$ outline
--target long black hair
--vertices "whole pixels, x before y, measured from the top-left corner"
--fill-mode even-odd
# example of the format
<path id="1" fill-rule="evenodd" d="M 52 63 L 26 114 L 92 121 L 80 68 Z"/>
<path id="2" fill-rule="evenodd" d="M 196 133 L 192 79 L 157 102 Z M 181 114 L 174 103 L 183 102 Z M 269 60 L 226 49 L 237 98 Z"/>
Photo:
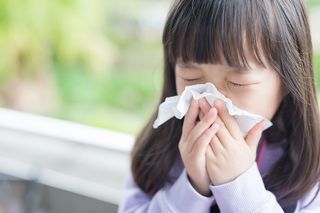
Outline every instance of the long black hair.
<path id="1" fill-rule="evenodd" d="M 283 155 L 264 178 L 265 187 L 274 193 L 281 206 L 285 207 L 295 202 L 311 189 L 319 179 L 320 173 L 320 152 L 319 113 L 314 80 L 312 47 L 308 20 L 304 0 L 283 0 L 279 1 L 261 0 L 176 0 L 173 4 L 167 18 L 163 34 L 164 66 L 164 80 L 162 92 L 159 102 L 163 102 L 166 97 L 177 95 L 175 76 L 175 64 L 179 58 L 186 62 L 191 61 L 199 63 L 220 63 L 223 55 L 228 65 L 236 67 L 249 67 L 245 48 L 250 53 L 250 57 L 257 63 L 263 66 L 267 64 L 277 71 L 288 94 L 282 101 L 273 119 L 274 126 L 265 132 L 269 143 L 280 144 L 284 150 Z M 161 188 L 167 180 L 170 169 L 179 153 L 178 144 L 181 134 L 183 120 L 172 119 L 155 130 L 152 126 L 157 114 L 157 108 L 137 138 L 135 146 L 132 152 L 132 172 L 137 185 L 145 192 L 151 196 Z"/>

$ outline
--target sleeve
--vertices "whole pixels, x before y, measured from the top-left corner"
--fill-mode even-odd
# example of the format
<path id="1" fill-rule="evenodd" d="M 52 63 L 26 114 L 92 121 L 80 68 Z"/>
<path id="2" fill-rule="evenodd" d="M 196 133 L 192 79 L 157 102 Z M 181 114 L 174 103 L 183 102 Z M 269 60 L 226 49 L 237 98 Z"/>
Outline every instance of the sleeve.
<path id="1" fill-rule="evenodd" d="M 128 178 L 124 187 L 124 195 L 118 209 L 118 213 L 127 213 L 131 212 L 140 213 L 153 212 L 151 213 L 163 212 L 167 212 L 176 213 L 181 212 L 185 213 L 200 212 L 209 212 L 210 207 L 214 199 L 213 195 L 209 197 L 203 196 L 196 191 L 191 184 L 188 179 L 187 174 L 185 168 L 180 175 L 172 185 L 168 184 L 160 190 L 151 198 L 147 195 L 137 186 L 132 177 L 131 172 Z"/>
<path id="2" fill-rule="evenodd" d="M 282 213 L 284 212 L 273 193 L 272 193 L 265 188 L 263 181 L 258 169 L 256 161 L 249 169 L 234 180 L 230 182 L 220 185 L 215 186 L 210 184 L 210 188 L 221 211 L 222 212 L 235 212 L 240 213 L 244 212 L 261 213 Z M 320 213 L 320 194 L 319 190 L 320 185 L 318 182 L 313 188 L 313 189 L 297 202 L 297 206 L 294 213 Z"/>
<path id="3" fill-rule="evenodd" d="M 282 213 L 284 212 L 280 205 L 277 201 L 275 195 L 266 189 L 256 163 L 255 161 L 254 163 L 249 169 L 232 181 L 224 184 L 218 185 L 210 185 L 210 188 L 221 211 L 230 213 L 234 212 L 241 213 L 245 213 L 249 212 L 254 213 Z"/>
<path id="4" fill-rule="evenodd" d="M 320 184 L 318 183 L 317 183 L 310 192 L 301 199 L 298 201 L 296 211 L 293 213 L 319 213 L 320 211 L 320 194 L 319 190 Z"/>

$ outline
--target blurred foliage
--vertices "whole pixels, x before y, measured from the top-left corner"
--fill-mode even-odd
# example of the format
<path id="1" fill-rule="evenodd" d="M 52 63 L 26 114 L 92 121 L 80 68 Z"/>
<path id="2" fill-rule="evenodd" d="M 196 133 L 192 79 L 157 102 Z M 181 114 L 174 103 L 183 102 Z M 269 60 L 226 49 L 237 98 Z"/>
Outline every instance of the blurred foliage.
<path id="1" fill-rule="evenodd" d="M 307 0 L 307 4 L 310 6 L 316 6 L 320 5 L 320 0 Z"/>
<path id="2" fill-rule="evenodd" d="M 115 54 L 113 44 L 105 37 L 104 30 L 105 20 L 108 20 L 107 11 L 109 1 L 95 0 L 88 1 L 86 0 L 59 0 L 53 1 L 31 0 L 2 0 L 0 3 L 0 50 L 1 66 L 0 68 L 2 80 L 8 79 L 11 75 L 21 71 L 26 74 L 31 74 L 35 72 L 39 72 L 45 67 L 51 66 L 56 61 L 63 61 L 63 63 L 76 63 L 80 61 L 92 71 L 98 71 L 104 69 L 110 65 L 112 61 L 112 56 Z"/>
<path id="3" fill-rule="evenodd" d="M 132 133 L 137 133 L 155 108 L 159 96 L 162 79 L 162 66 L 161 23 L 151 21 L 152 17 L 158 16 L 157 9 L 164 7 L 163 14 L 167 12 L 170 1 L 123 0 L 119 1 L 89 0 L 56 0 L 52 1 L 34 0 L 0 0 L 0 102 L 2 106 L 50 116 L 114 130 Z M 316 54 L 315 60 L 316 80 L 320 83 L 320 55 Z M 320 4 L 319 0 L 308 0 L 309 5 L 314 6 Z M 55 91 L 51 93 L 40 93 L 43 91 Z M 34 98 L 25 99 L 26 95 Z M 43 109 L 39 110 L 38 104 Z M 152 27 L 158 27 L 155 31 Z"/>
<path id="4" fill-rule="evenodd" d="M 67 119 L 115 130 L 136 133 L 142 126 L 151 112 L 155 107 L 155 103 L 159 94 L 159 88 L 162 80 L 160 75 L 161 65 L 161 49 L 158 43 L 150 44 L 136 40 L 129 45 L 122 49 L 122 56 L 120 61 L 108 72 L 103 75 L 94 75 L 81 67 L 73 66 L 57 65 L 56 71 L 60 93 L 64 102 L 63 107 L 55 117 Z M 138 52 L 139 57 L 136 57 Z"/>
<path id="5" fill-rule="evenodd" d="M 99 0 L 57 0 L 53 1 L 33 0 L 1 0 L 0 5 L 0 83 L 0 101 L 2 106 L 46 115 L 111 129 L 133 133 L 139 130 L 155 105 L 161 82 L 160 70 L 162 65 L 160 33 L 142 38 L 139 26 L 139 16 L 147 2 L 125 0 L 116 2 Z M 40 95 L 40 91 L 55 90 L 56 96 L 46 93 Z M 42 108 L 46 108 L 44 101 L 54 106 L 39 110 L 35 105 L 42 105 Z M 32 90 L 39 91 L 37 95 L 27 92 L 32 84 Z M 47 78 L 53 79 L 53 83 L 46 83 Z M 38 96 L 29 99 L 25 96 Z"/>

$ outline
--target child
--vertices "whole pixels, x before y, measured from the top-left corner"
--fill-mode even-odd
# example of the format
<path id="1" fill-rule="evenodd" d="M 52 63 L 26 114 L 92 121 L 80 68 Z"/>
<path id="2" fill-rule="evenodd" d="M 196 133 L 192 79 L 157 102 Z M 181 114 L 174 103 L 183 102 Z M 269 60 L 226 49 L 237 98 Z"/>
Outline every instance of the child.
<path id="1" fill-rule="evenodd" d="M 227 112 L 223 102 L 218 100 L 212 107 L 203 99 L 193 102 L 183 120 L 173 118 L 155 130 L 152 125 L 157 115 L 157 110 L 153 115 L 138 137 L 132 153 L 131 173 L 126 185 L 124 198 L 119 207 L 119 212 L 272 212 L 320 212 L 319 178 L 320 174 L 320 148 L 319 113 L 314 80 L 312 47 L 306 9 L 303 0 L 175 0 L 166 21 L 163 35 L 164 57 L 164 82 L 160 102 L 164 101 L 166 97 L 180 95 L 186 86 L 208 82 L 212 83 L 239 108 L 262 116 L 272 121 L 274 125 L 263 132 L 264 120 L 253 127 L 244 138 L 239 132 L 239 127 L 233 118 Z"/>

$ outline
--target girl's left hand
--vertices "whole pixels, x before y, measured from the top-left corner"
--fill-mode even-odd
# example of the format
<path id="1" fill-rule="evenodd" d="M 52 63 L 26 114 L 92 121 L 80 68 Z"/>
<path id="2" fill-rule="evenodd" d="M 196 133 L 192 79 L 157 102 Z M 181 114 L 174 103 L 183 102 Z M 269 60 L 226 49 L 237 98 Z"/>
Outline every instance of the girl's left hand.
<path id="1" fill-rule="evenodd" d="M 219 128 L 217 132 L 213 137 L 206 151 L 206 165 L 207 171 L 212 183 L 215 185 L 220 185 L 232 181 L 248 169 L 254 162 L 256 158 L 256 150 L 263 131 L 266 121 L 264 120 L 255 125 L 249 132 L 244 139 L 239 127 L 234 118 L 229 114 L 225 104 L 222 100 L 217 100 L 214 105 L 218 112 L 215 123 L 219 123 Z M 211 107 L 204 98 L 200 100 L 200 105 L 201 111 L 200 118 L 208 112 Z"/>

